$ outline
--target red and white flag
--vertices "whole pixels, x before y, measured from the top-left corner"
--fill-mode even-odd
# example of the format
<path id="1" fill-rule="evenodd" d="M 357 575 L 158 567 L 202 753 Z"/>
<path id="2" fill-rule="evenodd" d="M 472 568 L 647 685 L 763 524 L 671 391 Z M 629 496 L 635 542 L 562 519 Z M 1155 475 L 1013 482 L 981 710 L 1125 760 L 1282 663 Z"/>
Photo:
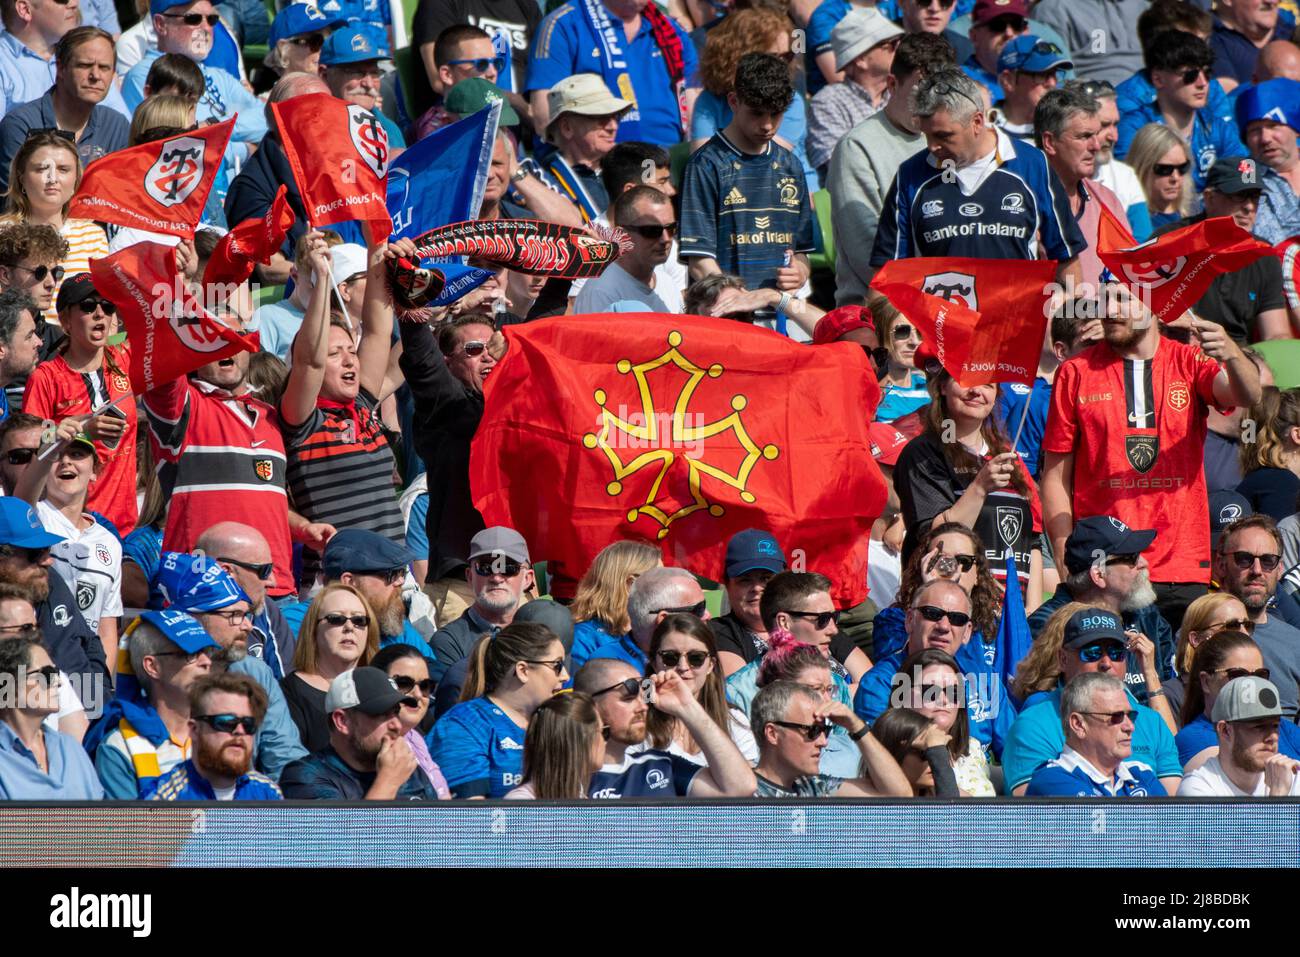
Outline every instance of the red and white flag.
<path id="1" fill-rule="evenodd" d="M 203 277 L 204 283 L 241 283 L 251 275 L 255 263 L 267 263 L 283 242 L 296 217 L 287 200 L 287 186 L 280 184 L 272 205 L 262 218 L 244 220 L 228 232 L 217 245 L 207 263 Z"/>

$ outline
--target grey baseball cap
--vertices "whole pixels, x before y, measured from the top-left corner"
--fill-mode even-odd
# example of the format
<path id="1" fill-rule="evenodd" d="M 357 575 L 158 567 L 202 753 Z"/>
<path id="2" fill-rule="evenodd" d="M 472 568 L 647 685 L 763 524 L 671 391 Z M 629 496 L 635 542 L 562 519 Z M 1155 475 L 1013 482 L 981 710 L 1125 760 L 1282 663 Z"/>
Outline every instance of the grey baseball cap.
<path id="1" fill-rule="evenodd" d="M 1251 675 L 1230 680 L 1220 692 L 1212 711 L 1212 720 L 1216 723 L 1220 721 L 1235 722 L 1282 716 L 1282 711 L 1278 689 L 1271 681 Z"/>

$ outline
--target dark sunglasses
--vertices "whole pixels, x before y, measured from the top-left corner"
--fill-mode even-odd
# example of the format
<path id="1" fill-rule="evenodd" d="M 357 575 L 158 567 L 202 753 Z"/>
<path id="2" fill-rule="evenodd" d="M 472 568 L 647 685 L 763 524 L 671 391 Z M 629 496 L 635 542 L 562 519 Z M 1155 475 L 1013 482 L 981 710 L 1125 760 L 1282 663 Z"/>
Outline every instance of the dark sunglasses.
<path id="1" fill-rule="evenodd" d="M 1086 663 L 1094 663 L 1100 660 L 1103 654 L 1111 661 L 1116 663 L 1125 660 L 1127 656 L 1127 650 L 1124 645 L 1113 641 L 1107 642 L 1098 642 L 1084 646 L 1078 649 L 1079 660 Z"/>
<path id="2" fill-rule="evenodd" d="M 595 698 L 614 691 L 619 691 L 623 700 L 628 701 L 635 699 L 641 692 L 641 679 L 635 678 L 628 678 L 616 684 L 592 693 L 591 697 Z"/>
<path id="3" fill-rule="evenodd" d="M 1077 88 L 1089 96 L 1096 97 L 1099 95 L 1114 95 L 1116 91 L 1114 86 L 1107 80 L 1090 80 L 1080 82 Z"/>
<path id="4" fill-rule="evenodd" d="M 840 614 L 839 610 L 823 612 L 815 612 L 793 611 L 787 610 L 786 613 L 792 617 L 808 620 L 812 622 L 816 630 L 823 630 L 828 627 L 831 622 L 838 622 Z"/>
<path id="5" fill-rule="evenodd" d="M 1138 713 L 1136 710 L 1121 710 L 1113 712 L 1093 712 L 1091 711 L 1079 712 L 1083 714 L 1106 719 L 1106 723 L 1114 726 L 1121 725 L 1125 719 L 1135 723 Z"/>
<path id="6" fill-rule="evenodd" d="M 551 660 L 531 660 L 525 659 L 524 663 L 547 667 L 553 670 L 557 677 L 563 674 L 565 667 L 565 658 Z"/>
<path id="7" fill-rule="evenodd" d="M 16 448 L 9 450 L 6 454 L 6 459 L 9 464 L 14 465 L 26 465 L 30 463 L 39 449 L 29 448 Z"/>
<path id="8" fill-rule="evenodd" d="M 829 737 L 834 725 L 829 721 L 807 724 L 783 721 L 774 721 L 770 723 L 781 727 L 800 732 L 807 741 L 812 742 L 823 736 Z"/>
<path id="9" fill-rule="evenodd" d="M 1203 75 L 1208 82 L 1211 78 L 1211 70 L 1207 67 L 1191 68 L 1185 70 L 1180 73 L 1179 78 L 1184 85 L 1189 85 L 1194 83 Z"/>
<path id="10" fill-rule="evenodd" d="M 1107 555 L 1104 562 L 1109 565 L 1135 565 L 1140 558 L 1140 554 L 1127 554 Z"/>
<path id="11" fill-rule="evenodd" d="M 1257 559 L 1263 571 L 1267 573 L 1275 570 L 1281 562 L 1281 555 L 1273 553 L 1257 554 L 1246 551 L 1233 551 L 1230 556 L 1237 569 L 1244 571 L 1252 569 L 1254 564 Z"/>
<path id="12" fill-rule="evenodd" d="M 274 570 L 274 562 L 260 563 L 250 563 L 227 557 L 219 557 L 216 561 L 227 563 L 254 573 L 259 580 L 268 581 L 272 578 Z"/>
<path id="13" fill-rule="evenodd" d="M 465 355 L 472 357 L 476 357 L 482 354 L 486 348 L 486 343 L 480 340 L 471 340 L 464 343 L 462 348 Z"/>
<path id="14" fill-rule="evenodd" d="M 913 326 L 903 323 L 893 325 L 891 333 L 893 340 L 898 341 L 904 341 L 910 338 L 916 331 Z"/>
<path id="15" fill-rule="evenodd" d="M 251 716 L 243 716 L 231 714 L 219 714 L 217 715 L 201 715 L 195 716 L 195 720 L 202 721 L 214 730 L 223 733 L 233 734 L 237 729 L 242 729 L 245 734 L 254 735 L 258 727 L 257 719 Z"/>
<path id="16" fill-rule="evenodd" d="M 954 611 L 949 611 L 936 606 L 925 605 L 915 608 L 924 619 L 931 622 L 937 622 L 946 617 L 951 625 L 955 627 L 963 627 L 970 623 L 971 619 L 970 614 Z"/>
<path id="17" fill-rule="evenodd" d="M 26 623 L 19 625 L 12 625 L 0 626 L 0 634 L 7 638 L 11 637 L 24 638 L 32 638 L 37 637 L 40 633 L 39 625 L 36 623 Z"/>
<path id="18" fill-rule="evenodd" d="M 50 551 L 49 547 L 41 548 L 30 548 L 11 545 L 0 545 L 0 557 L 10 557 L 23 556 L 30 564 L 39 564 L 49 557 Z"/>
<path id="19" fill-rule="evenodd" d="M 701 601 L 691 606 L 671 607 L 656 609 L 654 613 L 657 614 L 662 612 L 678 614 L 690 614 L 696 617 L 702 617 L 707 609 L 707 605 L 706 601 Z"/>
<path id="20" fill-rule="evenodd" d="M 710 657 L 708 653 L 703 651 L 691 651 L 684 654 L 690 669 L 700 669 Z M 665 651 L 661 650 L 656 654 L 667 668 L 676 668 L 683 656 L 682 652 L 671 650 Z"/>
<path id="21" fill-rule="evenodd" d="M 1018 33 L 1024 32 L 1028 26 L 1028 21 L 1023 17 L 1016 15 L 1008 15 L 993 18 L 980 26 L 996 34 L 1004 33 L 1009 28 Z"/>
<path id="22" fill-rule="evenodd" d="M 1249 670 L 1237 667 L 1236 668 L 1218 669 L 1213 672 L 1216 674 L 1225 674 L 1229 681 L 1245 677 L 1256 677 L 1265 680 L 1269 680 L 1271 672 L 1269 668 L 1264 667 L 1254 670 Z"/>
<path id="23" fill-rule="evenodd" d="M 675 235 L 679 224 L 675 222 L 665 224 L 636 224 L 623 227 L 626 231 L 634 233 L 648 240 L 657 240 L 666 231 L 670 238 Z"/>
<path id="24" fill-rule="evenodd" d="M 1189 160 L 1179 164 L 1170 164 L 1158 163 L 1153 166 L 1154 175 L 1158 177 L 1167 177 L 1177 173 L 1181 176 L 1185 176 L 1190 170 L 1191 165 Z"/>
<path id="25" fill-rule="evenodd" d="M 207 25 L 214 28 L 220 20 L 220 16 L 215 13 L 205 15 L 196 13 L 182 14 L 163 13 L 162 16 L 182 21 L 186 26 L 195 27 L 201 25 L 206 21 Z"/>
<path id="26" fill-rule="evenodd" d="M 35 282 L 43 282 L 47 276 L 52 276 L 55 281 L 60 282 L 64 277 L 67 271 L 61 266 L 56 266 L 52 267 L 41 265 L 33 268 L 16 264 L 10 268 L 22 269 L 31 273 Z"/>
<path id="27" fill-rule="evenodd" d="M 509 578 L 520 574 L 523 568 L 522 564 L 511 559 L 498 564 L 497 560 L 480 560 L 473 563 L 474 570 L 479 576 L 487 577 L 499 574 Z"/>
<path id="28" fill-rule="evenodd" d="M 940 698 L 948 702 L 955 704 L 959 703 L 961 691 L 959 685 L 928 684 L 920 686 L 923 701 L 935 701 Z"/>
<path id="29" fill-rule="evenodd" d="M 41 135 L 51 135 L 58 136 L 71 142 L 76 142 L 76 137 L 73 132 L 56 128 L 29 128 L 26 134 L 27 139 Z M 63 0 L 64 5 L 69 0 Z M 60 0 L 55 0 L 55 2 L 60 2 Z"/>
<path id="30" fill-rule="evenodd" d="M 384 583 L 390 587 L 403 581 L 406 576 L 406 571 L 405 567 L 401 567 L 387 570 L 360 572 L 360 574 L 378 578 L 384 581 Z"/>
<path id="31" fill-rule="evenodd" d="M 983 111 L 984 108 L 982 103 L 978 101 L 963 89 L 951 83 L 942 81 L 934 84 L 931 89 L 934 94 L 941 97 L 951 94 L 957 94 L 975 105 L 978 110 Z M 953 5 L 949 2 L 949 6 Z"/>
<path id="32" fill-rule="evenodd" d="M 494 65 L 499 73 L 504 72 L 504 58 L 473 58 L 471 59 L 460 59 L 449 61 L 444 65 L 450 66 L 467 65 L 476 73 L 482 74 Z"/>
<path id="33" fill-rule="evenodd" d="M 423 697 L 430 697 L 436 683 L 431 679 L 423 679 L 419 681 L 404 675 L 389 675 L 390 679 L 399 691 L 409 696 L 417 687 Z"/>
<path id="34" fill-rule="evenodd" d="M 56 679 L 59 674 L 59 668 L 54 665 L 49 665 L 36 669 L 27 669 L 27 677 L 39 677 L 47 688 Z"/>
<path id="35" fill-rule="evenodd" d="M 1252 635 L 1256 627 L 1256 623 L 1248 619 L 1234 619 L 1227 620 L 1212 627 L 1216 633 L 1226 631 L 1237 631 L 1242 632 L 1248 635 Z"/>
<path id="36" fill-rule="evenodd" d="M 296 46 L 303 46 L 308 47 L 311 52 L 318 52 L 322 49 L 325 37 L 319 33 L 310 33 L 308 34 L 288 38 L 291 43 Z"/>
<path id="37" fill-rule="evenodd" d="M 359 630 L 367 629 L 370 623 L 370 616 L 363 614 L 348 615 L 340 613 L 327 613 L 320 618 L 331 627 L 340 627 L 349 622 Z"/>
<path id="38" fill-rule="evenodd" d="M 96 308 L 100 308 L 106 316 L 111 316 L 115 315 L 117 308 L 115 304 L 108 300 L 102 298 L 88 297 L 77 304 L 81 312 L 88 315 L 94 313 Z"/>
<path id="39" fill-rule="evenodd" d="M 184 658 L 187 664 L 192 664 L 201 657 L 207 657 L 210 659 L 215 652 L 214 648 L 208 647 L 195 652 L 177 651 L 165 651 L 156 653 L 153 657 L 177 657 Z"/>
<path id="40" fill-rule="evenodd" d="M 954 6 L 955 0 L 916 0 L 919 9 L 927 9 L 936 4 L 942 9 L 949 9 Z"/>

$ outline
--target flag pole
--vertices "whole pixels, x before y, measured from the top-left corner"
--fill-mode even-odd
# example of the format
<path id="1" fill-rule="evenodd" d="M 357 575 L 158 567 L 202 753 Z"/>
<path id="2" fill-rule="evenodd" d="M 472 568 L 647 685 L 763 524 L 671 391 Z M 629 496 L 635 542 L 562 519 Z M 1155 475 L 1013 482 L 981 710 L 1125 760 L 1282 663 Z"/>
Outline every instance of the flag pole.
<path id="1" fill-rule="evenodd" d="M 350 329 L 352 325 L 351 317 L 347 313 L 346 304 L 342 298 L 340 290 L 332 268 L 332 260 L 326 251 L 326 262 L 327 272 L 332 290 L 338 301 L 339 307 L 348 323 Z"/>
<path id="2" fill-rule="evenodd" d="M 1018 446 L 1027 418 L 1028 413 L 1032 399 L 1033 386 L 1031 384 L 1030 393 L 1026 400 L 1015 435 L 1012 445 L 1012 451 L 1018 453 Z"/>

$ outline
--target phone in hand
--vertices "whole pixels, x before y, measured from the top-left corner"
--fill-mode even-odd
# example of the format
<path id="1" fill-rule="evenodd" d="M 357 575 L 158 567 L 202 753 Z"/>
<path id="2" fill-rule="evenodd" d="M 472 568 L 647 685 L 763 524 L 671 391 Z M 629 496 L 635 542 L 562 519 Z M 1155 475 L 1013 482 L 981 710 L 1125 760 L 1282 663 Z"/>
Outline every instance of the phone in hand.
<path id="1" fill-rule="evenodd" d="M 120 419 L 124 421 L 127 419 L 127 414 L 115 406 L 110 406 L 100 414 Z M 123 433 L 110 439 L 101 440 L 103 445 L 110 450 L 115 450 L 121 442 Z"/>

